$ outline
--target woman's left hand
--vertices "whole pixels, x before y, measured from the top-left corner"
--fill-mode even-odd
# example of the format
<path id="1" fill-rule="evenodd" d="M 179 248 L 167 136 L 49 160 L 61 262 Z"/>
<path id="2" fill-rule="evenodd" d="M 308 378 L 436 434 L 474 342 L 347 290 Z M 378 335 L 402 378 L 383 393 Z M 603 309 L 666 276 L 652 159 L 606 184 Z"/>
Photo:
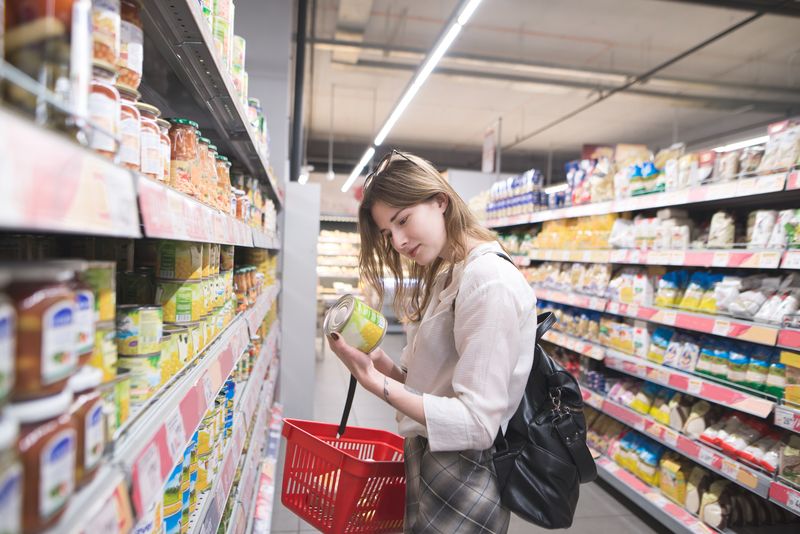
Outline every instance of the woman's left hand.
<path id="1" fill-rule="evenodd" d="M 375 381 L 378 373 L 370 356 L 348 344 L 341 335 L 334 333 L 327 337 L 330 348 L 344 364 L 361 385 L 368 389 Z"/>

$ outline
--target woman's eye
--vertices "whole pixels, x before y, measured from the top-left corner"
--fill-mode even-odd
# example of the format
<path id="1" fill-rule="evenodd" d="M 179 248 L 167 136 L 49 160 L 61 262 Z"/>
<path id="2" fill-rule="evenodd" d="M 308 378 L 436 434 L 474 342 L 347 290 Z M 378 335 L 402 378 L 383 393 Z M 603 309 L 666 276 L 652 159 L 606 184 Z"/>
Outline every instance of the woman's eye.
<path id="1" fill-rule="evenodd" d="M 408 218 L 408 216 L 406 216 L 399 221 L 399 225 L 402 226 L 407 222 Z"/>

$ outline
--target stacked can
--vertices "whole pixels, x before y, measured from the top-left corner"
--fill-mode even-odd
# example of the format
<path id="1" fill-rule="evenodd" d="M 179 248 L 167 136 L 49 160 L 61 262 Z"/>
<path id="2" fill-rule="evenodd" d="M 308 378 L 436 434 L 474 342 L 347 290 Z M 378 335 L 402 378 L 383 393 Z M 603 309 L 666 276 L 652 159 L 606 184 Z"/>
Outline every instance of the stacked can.
<path id="1" fill-rule="evenodd" d="M 229 72 L 232 70 L 233 60 L 233 31 L 235 8 L 232 0 L 214 0 L 214 9 L 212 21 L 212 28 L 215 44 L 223 64 Z"/>
<path id="2" fill-rule="evenodd" d="M 233 35 L 232 42 L 232 54 L 231 73 L 235 87 L 242 103 L 246 108 L 248 99 L 248 92 L 249 78 L 245 68 L 246 40 L 242 37 L 237 35 Z"/>
<path id="3" fill-rule="evenodd" d="M 184 455 L 175 467 L 167 480 L 164 491 L 163 504 L 163 513 L 164 517 L 163 530 L 163 534 L 181 534 L 182 512 L 183 505 L 182 498 L 182 491 L 181 487 L 182 483 L 183 463 Z"/>
<path id="4" fill-rule="evenodd" d="M 120 372 L 129 372 L 131 403 L 135 406 L 143 404 L 153 396 L 163 382 L 162 375 L 162 333 L 163 321 L 161 306 L 122 305 L 117 308 L 116 333 L 117 348 L 119 355 L 118 367 Z"/>

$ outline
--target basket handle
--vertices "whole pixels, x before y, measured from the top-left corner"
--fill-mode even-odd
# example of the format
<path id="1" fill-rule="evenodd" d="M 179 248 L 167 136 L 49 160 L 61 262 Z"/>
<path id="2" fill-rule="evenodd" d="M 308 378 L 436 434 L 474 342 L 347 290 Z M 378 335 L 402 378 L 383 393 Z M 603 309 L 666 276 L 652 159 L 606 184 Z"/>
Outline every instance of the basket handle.
<path id="1" fill-rule="evenodd" d="M 357 382 L 356 378 L 351 374 L 348 392 L 346 402 L 344 408 L 342 418 L 337 433 L 337 440 L 344 434 L 355 394 Z"/>

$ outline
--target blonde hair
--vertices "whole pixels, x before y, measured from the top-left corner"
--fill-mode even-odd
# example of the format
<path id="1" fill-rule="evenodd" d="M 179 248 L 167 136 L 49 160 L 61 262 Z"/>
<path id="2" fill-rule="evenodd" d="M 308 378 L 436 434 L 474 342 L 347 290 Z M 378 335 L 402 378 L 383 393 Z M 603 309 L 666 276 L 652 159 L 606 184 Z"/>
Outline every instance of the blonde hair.
<path id="1" fill-rule="evenodd" d="M 364 196 L 359 208 L 358 225 L 361 241 L 359 264 L 362 277 L 377 293 L 382 304 L 385 291 L 383 281 L 385 267 L 390 271 L 395 281 L 396 289 L 394 307 L 398 317 L 403 321 L 419 322 L 431 299 L 431 289 L 437 276 L 455 263 L 467 259 L 467 238 L 483 241 L 496 241 L 496 234 L 481 226 L 465 202 L 452 187 L 428 161 L 414 155 L 392 151 L 387 164 L 378 166 L 378 171 L 365 185 Z M 448 244 L 450 248 L 449 261 L 438 258 L 425 267 L 403 258 L 393 247 L 390 240 L 383 236 L 372 216 L 371 209 L 379 201 L 393 208 L 402 209 L 432 200 L 439 195 L 444 195 L 448 200 L 444 216 Z M 408 284 L 409 280 L 416 280 L 416 284 Z"/>

